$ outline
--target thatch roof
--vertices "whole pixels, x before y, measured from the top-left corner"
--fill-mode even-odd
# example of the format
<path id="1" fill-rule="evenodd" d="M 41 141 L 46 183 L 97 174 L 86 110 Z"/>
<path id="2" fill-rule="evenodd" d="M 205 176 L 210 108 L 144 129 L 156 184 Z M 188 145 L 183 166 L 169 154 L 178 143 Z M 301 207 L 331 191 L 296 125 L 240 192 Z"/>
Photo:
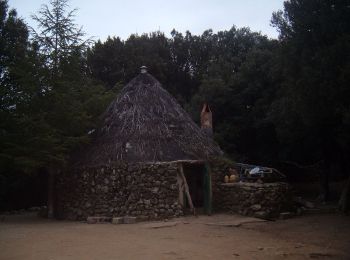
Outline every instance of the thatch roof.
<path id="1" fill-rule="evenodd" d="M 84 153 L 84 164 L 93 165 L 110 164 L 118 161 L 135 162 L 159 162 L 179 160 L 205 160 L 212 156 L 217 156 L 222 154 L 222 152 L 216 143 L 201 130 L 181 107 L 177 102 L 161 85 L 154 77 L 144 71 L 128 83 L 122 90 L 116 99 L 110 105 L 103 115 L 103 126 L 98 130 L 94 141 Z"/>

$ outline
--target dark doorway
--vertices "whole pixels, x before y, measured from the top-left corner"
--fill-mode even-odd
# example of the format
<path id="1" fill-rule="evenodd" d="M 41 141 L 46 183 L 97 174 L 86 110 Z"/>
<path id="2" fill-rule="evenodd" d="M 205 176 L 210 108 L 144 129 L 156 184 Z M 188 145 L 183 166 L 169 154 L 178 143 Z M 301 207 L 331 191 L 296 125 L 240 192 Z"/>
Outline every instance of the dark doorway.
<path id="1" fill-rule="evenodd" d="M 196 209 L 201 208 L 203 208 L 205 203 L 205 171 L 204 164 L 198 164 L 200 163 L 195 164 L 185 163 L 183 165 L 184 174 L 186 178 L 193 204 Z"/>

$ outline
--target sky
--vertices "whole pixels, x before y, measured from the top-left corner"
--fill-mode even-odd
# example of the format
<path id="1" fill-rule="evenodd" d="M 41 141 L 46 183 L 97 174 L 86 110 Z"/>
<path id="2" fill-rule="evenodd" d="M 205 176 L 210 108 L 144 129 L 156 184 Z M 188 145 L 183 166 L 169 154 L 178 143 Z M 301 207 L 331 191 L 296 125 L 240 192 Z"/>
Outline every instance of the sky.
<path id="1" fill-rule="evenodd" d="M 118 36 L 125 41 L 132 34 L 142 34 L 160 30 L 168 36 L 173 29 L 183 33 L 188 30 L 193 34 L 198 35 L 203 33 L 206 29 L 211 29 L 215 32 L 223 30 L 228 30 L 234 25 L 238 27 L 249 27 L 253 31 L 257 31 L 271 38 L 277 38 L 278 34 L 275 28 L 270 25 L 270 21 L 272 12 L 283 8 L 283 0 L 170 0 L 100 0 L 96 1 L 88 0 L 70 0 L 69 5 L 69 10 L 77 7 L 76 20 L 76 24 L 81 25 L 88 37 L 93 37 L 94 41 L 100 39 L 103 41 L 109 36 Z M 16 9 L 19 17 L 23 18 L 27 24 L 35 28 L 35 24 L 30 17 L 33 14 L 37 13 L 43 4 L 48 4 L 50 0 L 8 0 L 9 7 Z"/>

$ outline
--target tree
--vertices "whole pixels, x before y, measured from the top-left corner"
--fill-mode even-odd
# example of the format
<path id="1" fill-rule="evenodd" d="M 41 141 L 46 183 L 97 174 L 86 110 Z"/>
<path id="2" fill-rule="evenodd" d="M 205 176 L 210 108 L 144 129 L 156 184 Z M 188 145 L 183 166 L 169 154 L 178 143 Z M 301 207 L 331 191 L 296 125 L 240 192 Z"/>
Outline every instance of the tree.
<path id="1" fill-rule="evenodd" d="M 349 102 L 350 93 L 346 81 L 349 80 L 350 56 L 350 11 L 347 1 L 292 0 L 284 2 L 284 10 L 273 13 L 272 24 L 279 29 L 282 48 L 282 62 L 286 65 L 283 73 L 285 77 L 283 86 L 284 97 L 280 100 L 289 108 L 283 110 L 287 112 L 282 118 L 290 118 L 289 123 L 284 125 L 279 124 L 279 132 L 288 133 L 289 137 L 285 137 L 299 144 L 299 149 L 304 151 L 299 154 L 303 163 L 311 163 L 322 162 L 323 171 L 321 175 L 322 189 L 322 197 L 327 200 L 329 196 L 328 180 L 332 165 L 343 165 L 342 169 L 347 169 L 346 164 L 350 148 L 349 123 L 348 116 L 350 111 Z M 300 130 L 293 133 L 284 130 L 296 126 Z"/>
<path id="2" fill-rule="evenodd" d="M 43 151 L 47 140 L 43 139 L 43 134 L 47 128 L 42 124 L 40 107 L 43 95 L 43 86 L 46 83 L 42 80 L 43 70 L 43 61 L 38 53 L 37 45 L 31 43 L 28 38 L 29 32 L 26 24 L 17 15 L 16 11 L 8 9 L 7 1 L 0 1 L 0 95 L 0 191 L 1 189 L 0 199 L 2 207 L 10 204 L 11 200 L 7 197 L 12 190 L 24 185 L 30 179 L 29 175 L 24 176 L 25 173 L 32 173 L 42 166 L 46 155 Z"/>
<path id="3" fill-rule="evenodd" d="M 8 11 L 7 1 L 0 1 L 1 18 L 0 27 L 1 40 L 0 49 L 0 81 L 1 87 L 0 91 L 1 95 L 0 113 L 2 119 L 0 124 L 1 130 L 0 140 L 2 149 L 0 156 L 2 172 L 6 168 L 22 168 L 23 171 L 39 164 L 34 162 L 33 157 L 35 153 L 31 146 L 22 146 L 23 137 L 28 137 L 26 134 L 30 128 L 24 128 L 23 124 L 30 122 L 35 116 L 33 104 L 37 102 L 41 96 L 41 86 L 40 82 L 41 70 L 41 62 L 40 57 L 37 52 L 37 48 L 29 42 L 28 37 L 29 33 L 27 27 L 23 21 L 18 18 L 15 10 Z"/>
<path id="4" fill-rule="evenodd" d="M 87 52 L 87 62 L 88 68 L 90 75 L 104 84 L 109 89 L 113 88 L 119 81 L 123 86 L 127 81 L 127 74 L 126 69 L 128 59 L 125 54 L 124 42 L 119 38 L 112 38 L 108 37 L 106 41 L 103 44 L 99 39 Z"/>
<path id="5" fill-rule="evenodd" d="M 50 153 L 51 159 L 47 161 L 47 165 L 51 164 L 51 168 L 61 167 L 67 161 L 69 153 L 78 145 L 87 141 L 89 136 L 87 134 L 94 126 L 93 120 L 97 117 L 96 113 L 101 112 L 101 107 L 95 111 L 90 111 L 86 106 L 86 102 L 90 102 L 91 97 L 98 99 L 104 96 L 103 89 L 96 85 L 87 77 L 86 70 L 86 56 L 85 51 L 89 40 L 83 40 L 84 33 L 81 27 L 77 26 L 74 20 L 76 9 L 67 12 L 68 4 L 68 0 L 51 0 L 50 6 L 44 5 L 36 15 L 31 16 L 38 24 L 40 32 L 33 31 L 33 41 L 38 44 L 40 53 L 45 57 L 45 68 L 49 73 L 45 75 L 45 79 L 48 86 L 45 93 L 45 102 L 43 102 L 43 110 L 45 111 L 44 120 L 48 125 L 51 130 L 50 136 L 57 140 L 53 146 L 58 149 L 54 154 Z M 94 95 L 89 98 L 88 93 Z"/>
<path id="6" fill-rule="evenodd" d="M 28 31 L 27 27 L 23 21 L 17 17 L 17 14 L 15 10 L 8 11 L 7 1 L 0 0 L 0 5 L 0 69 L 1 98 L 2 96 L 1 105 L 2 109 L 6 110 L 14 106 L 16 101 L 15 99 L 20 99 L 18 86 L 14 81 L 16 70 L 22 62 L 22 60 L 26 58 L 27 49 L 29 45 L 28 38 Z"/>
<path id="7" fill-rule="evenodd" d="M 45 68 L 49 73 L 44 76 L 47 86 L 45 93 L 45 98 L 41 105 L 44 112 L 42 119 L 46 126 L 47 131 L 38 140 L 46 140 L 48 145 L 37 149 L 45 152 L 45 168 L 49 176 L 49 216 L 53 216 L 53 186 L 53 179 L 55 174 L 63 170 L 69 159 L 69 156 L 74 149 L 89 141 L 88 131 L 96 127 L 97 120 L 97 116 L 101 113 L 110 97 L 109 93 L 105 93 L 105 90 L 99 86 L 94 84 L 87 76 L 86 71 L 86 50 L 89 40 L 83 40 L 84 33 L 81 28 L 76 25 L 74 20 L 76 9 L 67 12 L 68 4 L 68 0 L 51 0 L 50 6 L 44 5 L 37 15 L 31 16 L 38 24 L 40 32 L 33 31 L 33 40 L 39 47 L 39 51 L 45 58 Z M 97 109 L 93 112 L 88 106 L 93 99 L 102 100 Z"/>
<path id="8" fill-rule="evenodd" d="M 63 60 L 68 58 L 72 53 L 78 49 L 82 50 L 86 48 L 89 40 L 82 40 L 85 35 L 81 27 L 78 27 L 74 22 L 75 15 L 77 8 L 70 11 L 65 10 L 68 6 L 68 0 L 50 0 L 50 7 L 47 5 L 43 5 L 41 9 L 39 10 L 38 15 L 33 15 L 32 19 L 37 22 L 39 30 L 41 31 L 37 32 L 32 28 L 33 38 L 34 41 L 38 42 L 41 50 L 47 57 L 47 61 L 51 68 L 53 73 L 58 73 L 60 64 Z"/>

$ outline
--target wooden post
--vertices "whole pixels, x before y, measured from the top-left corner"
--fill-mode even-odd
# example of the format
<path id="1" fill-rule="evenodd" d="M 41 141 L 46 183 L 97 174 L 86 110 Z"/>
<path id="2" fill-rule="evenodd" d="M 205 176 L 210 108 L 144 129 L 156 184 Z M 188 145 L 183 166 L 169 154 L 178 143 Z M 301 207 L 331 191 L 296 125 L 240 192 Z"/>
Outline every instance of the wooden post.
<path id="1" fill-rule="evenodd" d="M 196 215 L 194 205 L 193 207 L 193 203 L 189 192 L 189 189 L 186 178 L 185 178 L 183 170 L 183 166 L 182 163 L 179 163 L 179 170 L 181 178 L 183 179 L 185 191 L 186 195 L 190 208 L 194 215 Z"/>
<path id="2" fill-rule="evenodd" d="M 177 181 L 179 192 L 179 203 L 183 208 L 185 207 L 184 194 L 184 184 L 183 179 L 180 173 L 181 172 L 178 172 L 177 177 Z"/>

